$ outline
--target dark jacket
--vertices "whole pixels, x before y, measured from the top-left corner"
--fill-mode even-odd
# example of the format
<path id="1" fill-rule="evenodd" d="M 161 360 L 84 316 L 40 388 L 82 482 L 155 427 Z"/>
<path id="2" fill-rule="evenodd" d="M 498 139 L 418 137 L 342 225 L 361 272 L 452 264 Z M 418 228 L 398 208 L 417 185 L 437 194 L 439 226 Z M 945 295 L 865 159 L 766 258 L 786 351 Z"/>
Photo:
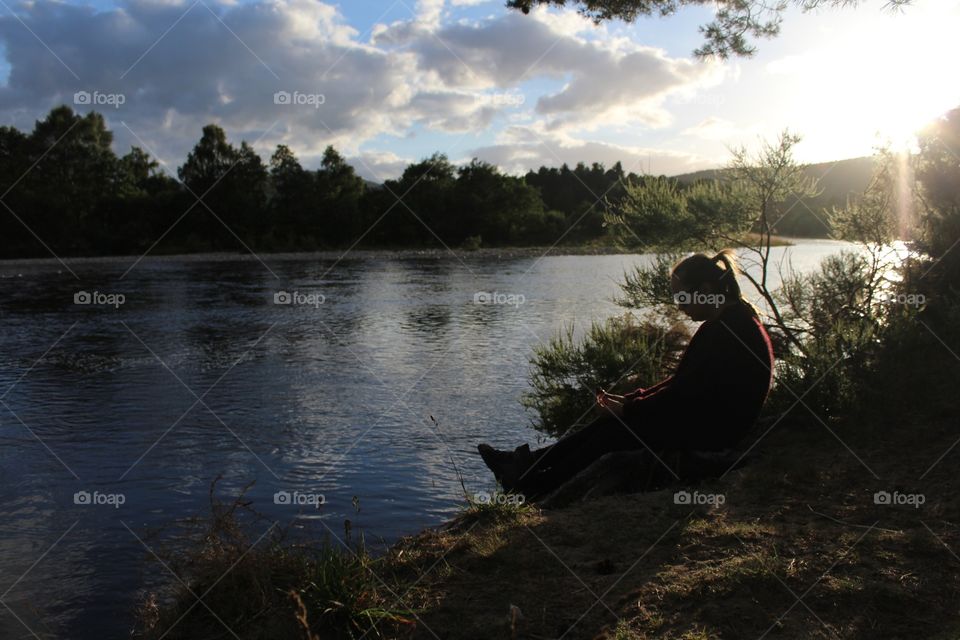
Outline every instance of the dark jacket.
<path id="1" fill-rule="evenodd" d="M 690 341 L 682 356 L 675 374 L 652 388 L 638 390 L 625 396 L 624 419 L 650 448 L 664 450 L 719 450 L 735 446 L 756 420 L 771 385 L 774 357 L 769 336 L 749 305 L 742 303 L 725 308 L 717 318 L 703 322 Z"/>

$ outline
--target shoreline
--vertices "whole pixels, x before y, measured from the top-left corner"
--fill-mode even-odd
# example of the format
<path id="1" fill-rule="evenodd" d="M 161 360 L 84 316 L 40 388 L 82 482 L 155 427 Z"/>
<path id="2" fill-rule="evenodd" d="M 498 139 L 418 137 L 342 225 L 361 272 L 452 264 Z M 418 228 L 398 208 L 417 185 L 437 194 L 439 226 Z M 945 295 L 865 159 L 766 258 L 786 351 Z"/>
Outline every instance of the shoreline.
<path id="1" fill-rule="evenodd" d="M 128 255 L 10 258 L 0 259 L 0 266 L 60 264 L 104 264 L 118 262 L 178 262 L 189 261 L 232 262 L 256 262 L 267 258 L 281 261 L 314 258 L 325 260 L 412 258 L 440 259 L 444 258 L 463 259 L 509 259 L 535 257 L 618 255 L 651 255 L 652 251 L 639 253 L 634 250 L 604 245 L 582 245 L 578 246 L 485 247 L 470 250 L 457 248 L 352 249 L 309 251 L 240 253 L 236 252 L 206 252 L 147 255 Z M 825 238 L 775 237 L 771 246 L 793 246 L 800 243 L 832 243 L 845 244 L 841 241 Z"/>

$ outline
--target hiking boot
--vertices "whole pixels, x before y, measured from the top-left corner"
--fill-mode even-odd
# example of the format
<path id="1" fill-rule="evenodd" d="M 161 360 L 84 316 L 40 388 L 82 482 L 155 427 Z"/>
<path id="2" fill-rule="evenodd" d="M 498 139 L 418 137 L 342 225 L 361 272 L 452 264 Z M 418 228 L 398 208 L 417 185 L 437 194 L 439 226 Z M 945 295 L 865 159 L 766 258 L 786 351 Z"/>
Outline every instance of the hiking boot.
<path id="1" fill-rule="evenodd" d="M 524 469 L 528 468 L 535 462 L 535 458 L 532 453 L 528 444 L 524 444 L 519 446 L 514 450 L 513 454 L 515 462 Z"/>
<path id="2" fill-rule="evenodd" d="M 518 464 L 517 457 L 517 452 L 500 451 L 482 442 L 477 448 L 483 460 L 505 491 L 510 491 L 514 489 L 520 475 L 525 468 Z M 529 454 L 529 448 L 525 451 Z"/>

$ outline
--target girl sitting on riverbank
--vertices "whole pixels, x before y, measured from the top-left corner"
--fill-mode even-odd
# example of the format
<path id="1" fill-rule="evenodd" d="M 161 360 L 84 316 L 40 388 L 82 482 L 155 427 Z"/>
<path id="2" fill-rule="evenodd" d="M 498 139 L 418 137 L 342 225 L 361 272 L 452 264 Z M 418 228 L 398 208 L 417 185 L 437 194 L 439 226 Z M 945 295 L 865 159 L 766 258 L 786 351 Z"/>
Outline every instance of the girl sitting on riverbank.
<path id="1" fill-rule="evenodd" d="M 651 388 L 640 388 L 621 396 L 599 390 L 595 399 L 604 414 L 572 435 L 564 436 L 555 443 L 532 452 L 526 444 L 513 451 L 500 451 L 482 443 L 477 449 L 504 489 L 535 497 L 551 492 L 604 455 L 616 451 L 646 450 L 652 453 L 702 451 L 720 451 L 737 445 L 757 418 L 772 381 L 773 352 L 770 340 L 753 306 L 743 298 L 736 277 L 738 270 L 732 250 L 725 250 L 712 257 L 697 253 L 677 263 L 671 273 L 671 286 L 676 304 L 690 319 L 702 323 L 687 346 L 674 374 Z"/>

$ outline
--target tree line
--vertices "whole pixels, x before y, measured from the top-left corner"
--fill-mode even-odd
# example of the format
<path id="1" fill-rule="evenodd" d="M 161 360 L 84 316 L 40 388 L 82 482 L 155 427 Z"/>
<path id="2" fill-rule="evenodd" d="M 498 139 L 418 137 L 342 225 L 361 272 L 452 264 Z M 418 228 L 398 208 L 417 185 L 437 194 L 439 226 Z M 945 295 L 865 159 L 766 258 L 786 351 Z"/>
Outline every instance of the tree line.
<path id="1" fill-rule="evenodd" d="M 318 169 L 305 169 L 288 146 L 279 144 L 266 163 L 245 140 L 236 147 L 217 124 L 204 126 L 202 135 L 174 177 L 163 171 L 154 157 L 136 145 L 121 157 L 112 150 L 113 136 L 102 115 L 94 111 L 81 115 L 62 105 L 54 109 L 27 134 L 11 127 L 0 127 L 0 234 L 0 257 L 103 255 L 216 251 L 272 251 L 365 248 L 450 247 L 609 244 L 616 240 L 605 220 L 611 202 L 623 200 L 629 187 L 668 179 L 626 173 L 619 161 L 609 168 L 599 163 L 542 167 L 523 176 L 505 175 L 494 165 L 477 159 L 457 167 L 441 152 L 406 167 L 401 176 L 378 185 L 365 181 L 334 147 L 327 146 Z"/>

